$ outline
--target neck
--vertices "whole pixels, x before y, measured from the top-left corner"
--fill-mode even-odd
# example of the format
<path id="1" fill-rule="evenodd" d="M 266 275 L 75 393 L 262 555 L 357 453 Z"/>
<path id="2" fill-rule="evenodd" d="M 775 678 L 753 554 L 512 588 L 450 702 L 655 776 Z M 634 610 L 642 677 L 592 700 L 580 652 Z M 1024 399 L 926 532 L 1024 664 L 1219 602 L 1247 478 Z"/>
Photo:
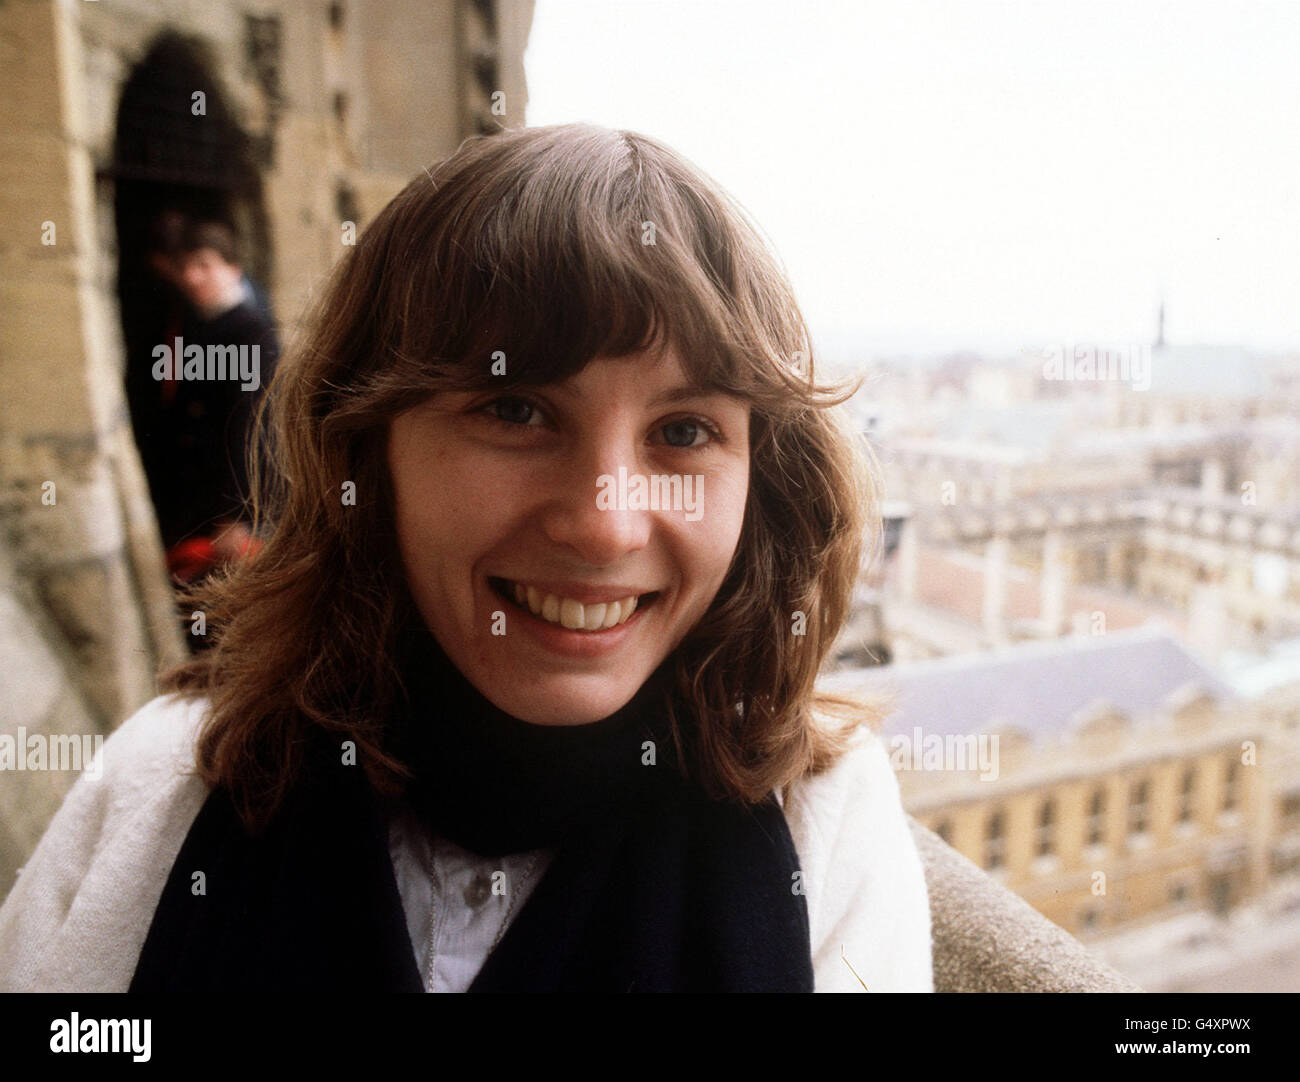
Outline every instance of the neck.
<path id="1" fill-rule="evenodd" d="M 408 662 L 410 702 L 406 715 L 407 761 L 418 779 L 410 795 L 435 830 L 466 848 L 487 856 L 555 844 L 566 830 L 624 801 L 662 772 L 671 771 L 672 743 L 664 715 L 667 670 L 657 671 L 624 707 L 606 719 L 585 726 L 538 726 L 516 719 L 493 706 L 455 668 L 430 635 L 419 634 L 420 647 Z M 646 740 L 654 744 L 647 755 Z"/>

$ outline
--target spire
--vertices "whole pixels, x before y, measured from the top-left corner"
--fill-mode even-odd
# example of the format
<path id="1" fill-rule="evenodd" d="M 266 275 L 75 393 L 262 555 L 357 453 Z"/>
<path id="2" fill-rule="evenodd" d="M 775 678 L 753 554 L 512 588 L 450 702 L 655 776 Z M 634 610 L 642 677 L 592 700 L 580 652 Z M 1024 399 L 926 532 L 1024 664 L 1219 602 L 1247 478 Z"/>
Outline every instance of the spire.
<path id="1" fill-rule="evenodd" d="M 1161 298 L 1158 310 L 1158 320 L 1157 335 L 1154 344 L 1154 349 L 1162 349 L 1165 345 L 1164 329 L 1165 319 L 1165 308 L 1163 296 Z"/>

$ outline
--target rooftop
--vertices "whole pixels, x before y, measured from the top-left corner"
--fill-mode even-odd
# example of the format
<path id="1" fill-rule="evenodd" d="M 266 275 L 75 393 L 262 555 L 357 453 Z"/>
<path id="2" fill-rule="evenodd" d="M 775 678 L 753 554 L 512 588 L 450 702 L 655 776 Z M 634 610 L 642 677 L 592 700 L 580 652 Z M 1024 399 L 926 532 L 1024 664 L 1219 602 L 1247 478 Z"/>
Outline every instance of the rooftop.
<path id="1" fill-rule="evenodd" d="M 992 651 L 827 674 L 820 683 L 828 690 L 854 688 L 893 689 L 898 692 L 895 708 L 884 724 L 885 733 L 909 732 L 916 725 L 936 735 L 957 735 L 985 731 L 992 725 L 1006 725 L 1037 739 L 1066 734 L 1081 712 L 1103 700 L 1139 723 L 1165 706 L 1172 696 L 1195 686 L 1223 703 L 1239 696 L 1212 669 L 1166 629 L 1147 626 L 1105 634 L 1017 644 Z"/>

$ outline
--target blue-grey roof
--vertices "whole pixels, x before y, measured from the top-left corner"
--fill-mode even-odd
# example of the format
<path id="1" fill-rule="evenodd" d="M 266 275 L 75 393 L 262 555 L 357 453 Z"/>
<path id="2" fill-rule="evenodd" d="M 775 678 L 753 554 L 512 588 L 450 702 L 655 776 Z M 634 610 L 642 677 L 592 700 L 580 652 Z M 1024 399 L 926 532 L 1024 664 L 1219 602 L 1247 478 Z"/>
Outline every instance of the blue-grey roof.
<path id="1" fill-rule="evenodd" d="M 1084 636 L 1010 646 L 993 651 L 828 674 L 819 683 L 826 688 L 895 689 L 898 693 L 895 707 L 884 726 L 886 734 L 910 732 L 915 725 L 935 735 L 979 733 L 1004 724 L 1036 739 L 1063 734 L 1077 714 L 1103 700 L 1140 724 L 1164 705 L 1169 696 L 1194 684 L 1219 701 L 1231 701 L 1239 697 L 1214 671 L 1164 628 L 1141 627 L 1094 637 Z"/>

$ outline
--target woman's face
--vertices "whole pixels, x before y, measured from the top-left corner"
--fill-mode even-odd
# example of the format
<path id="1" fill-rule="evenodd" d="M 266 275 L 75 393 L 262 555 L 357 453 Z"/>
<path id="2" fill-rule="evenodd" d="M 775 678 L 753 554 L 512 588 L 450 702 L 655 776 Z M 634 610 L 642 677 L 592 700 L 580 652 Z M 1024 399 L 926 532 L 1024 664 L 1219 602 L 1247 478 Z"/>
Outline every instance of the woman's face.
<path id="1" fill-rule="evenodd" d="M 396 497 L 396 525 L 406 576 L 420 613 L 447 655 L 474 686 L 500 709 L 535 724 L 585 724 L 607 717 L 625 704 L 704 615 L 726 575 L 741 533 L 749 481 L 749 404 L 729 395 L 692 388 L 675 352 L 595 360 L 568 381 L 538 388 L 441 394 L 393 419 L 387 455 Z"/>

